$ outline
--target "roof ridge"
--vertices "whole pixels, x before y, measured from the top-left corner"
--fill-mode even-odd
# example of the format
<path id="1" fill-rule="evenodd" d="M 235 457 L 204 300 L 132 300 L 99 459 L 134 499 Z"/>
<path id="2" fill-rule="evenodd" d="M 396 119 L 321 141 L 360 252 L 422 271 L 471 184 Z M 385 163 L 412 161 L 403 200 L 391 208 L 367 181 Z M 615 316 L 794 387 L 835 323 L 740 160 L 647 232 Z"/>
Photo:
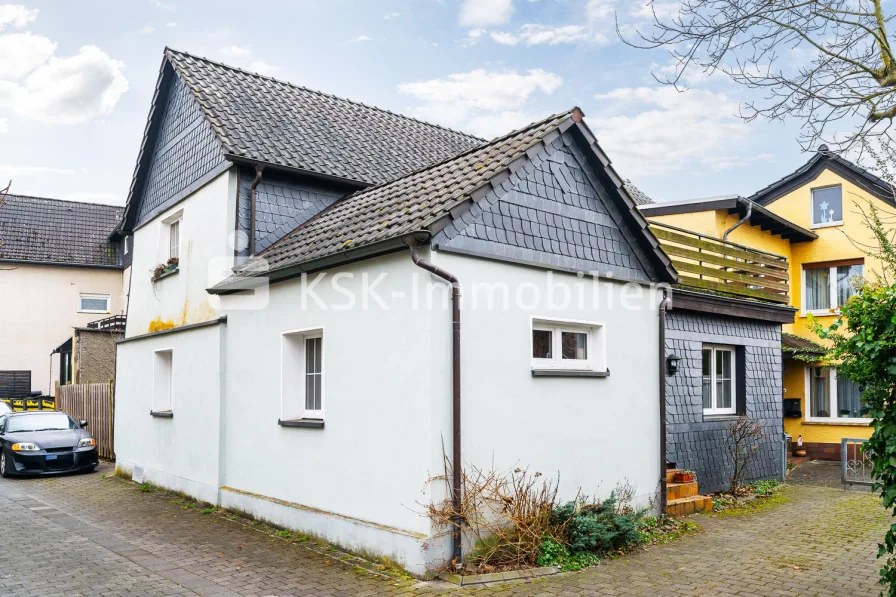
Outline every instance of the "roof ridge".
<path id="1" fill-rule="evenodd" d="M 112 207 L 123 211 L 125 209 L 125 205 L 121 205 L 87 201 L 81 201 L 31 195 L 25 195 L 11 192 L 4 196 L 7 198 L 34 199 L 64 203 L 86 205 L 96 205 L 104 207 Z"/>
<path id="2" fill-rule="evenodd" d="M 468 154 L 479 151 L 486 147 L 499 143 L 524 131 L 540 126 L 545 123 L 565 115 L 571 116 L 573 109 L 556 113 L 488 141 L 464 151 L 460 152 L 440 161 L 429 164 L 411 172 L 383 182 L 360 189 L 336 201 L 301 224 L 256 255 L 262 256 L 287 239 L 297 230 L 307 227 L 315 222 L 324 214 L 357 196 L 395 183 L 406 178 L 411 177 L 461 158 Z M 525 149 L 517 153 L 524 153 Z"/>
<path id="3" fill-rule="evenodd" d="M 164 54 L 182 55 L 249 76 L 270 81 L 277 84 L 305 91 L 319 96 L 344 102 L 376 111 L 431 127 L 439 129 L 471 139 L 483 141 L 487 140 L 456 129 L 437 124 L 386 109 L 318 90 L 309 88 L 286 80 L 243 69 L 226 63 L 182 51 L 166 46 Z"/>

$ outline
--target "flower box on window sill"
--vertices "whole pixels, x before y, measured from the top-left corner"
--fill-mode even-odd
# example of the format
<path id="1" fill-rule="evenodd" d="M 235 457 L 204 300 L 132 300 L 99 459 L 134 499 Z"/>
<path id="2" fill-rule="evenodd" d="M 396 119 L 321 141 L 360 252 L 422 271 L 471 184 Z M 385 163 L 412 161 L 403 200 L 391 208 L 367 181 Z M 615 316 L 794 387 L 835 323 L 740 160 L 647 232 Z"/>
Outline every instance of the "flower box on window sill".
<path id="1" fill-rule="evenodd" d="M 324 420 L 320 419 L 303 419 L 296 419 L 278 420 L 278 425 L 285 427 L 296 427 L 320 429 L 324 429 Z"/>
<path id="2" fill-rule="evenodd" d="M 179 259 L 173 258 L 166 263 L 160 264 L 153 270 L 152 281 L 154 283 L 164 278 L 169 277 L 179 272 Z"/>

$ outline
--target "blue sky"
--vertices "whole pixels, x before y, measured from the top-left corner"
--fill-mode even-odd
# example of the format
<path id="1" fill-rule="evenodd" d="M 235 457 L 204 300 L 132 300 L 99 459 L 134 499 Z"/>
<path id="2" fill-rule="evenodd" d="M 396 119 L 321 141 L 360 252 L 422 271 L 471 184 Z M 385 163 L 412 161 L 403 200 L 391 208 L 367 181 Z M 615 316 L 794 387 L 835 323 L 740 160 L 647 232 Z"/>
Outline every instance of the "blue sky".
<path id="1" fill-rule="evenodd" d="M 798 123 L 743 122 L 734 115 L 746 91 L 719 77 L 695 76 L 684 94 L 656 83 L 650 72 L 665 73 L 671 64 L 665 52 L 637 50 L 623 45 L 615 35 L 615 13 L 627 32 L 647 25 L 641 0 L 313 0 L 236 2 L 231 0 L 59 0 L 0 5 L 0 180 L 13 179 L 16 193 L 122 204 L 126 197 L 165 45 L 317 89 L 488 137 L 494 136 L 548 114 L 578 105 L 619 172 L 659 201 L 729 193 L 749 194 L 794 169 L 808 158 L 796 142 Z M 665 0 L 658 7 L 676 4 Z"/>

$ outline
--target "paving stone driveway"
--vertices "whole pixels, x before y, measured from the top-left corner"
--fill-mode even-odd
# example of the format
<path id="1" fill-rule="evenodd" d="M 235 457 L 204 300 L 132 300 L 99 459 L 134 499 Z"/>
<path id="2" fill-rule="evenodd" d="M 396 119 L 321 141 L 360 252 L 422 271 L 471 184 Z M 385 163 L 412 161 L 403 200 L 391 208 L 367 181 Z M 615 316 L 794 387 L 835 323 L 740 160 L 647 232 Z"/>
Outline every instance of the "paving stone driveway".
<path id="1" fill-rule="evenodd" d="M 436 594 L 566 595 L 789 596 L 861 596 L 878 594 L 876 544 L 889 518 L 871 495 L 821 487 L 794 486 L 787 491 L 787 501 L 758 513 L 741 516 L 694 516 L 704 532 L 581 572 L 564 574 L 530 583 L 501 586 L 483 590 L 464 590 L 442 583 L 421 583 L 376 577 L 309 550 L 220 517 L 183 509 L 162 492 L 142 493 L 136 484 L 112 478 L 111 467 L 104 464 L 99 473 L 50 479 L 0 480 L 0 596 L 91 595 L 268 595 L 350 596 Z"/>

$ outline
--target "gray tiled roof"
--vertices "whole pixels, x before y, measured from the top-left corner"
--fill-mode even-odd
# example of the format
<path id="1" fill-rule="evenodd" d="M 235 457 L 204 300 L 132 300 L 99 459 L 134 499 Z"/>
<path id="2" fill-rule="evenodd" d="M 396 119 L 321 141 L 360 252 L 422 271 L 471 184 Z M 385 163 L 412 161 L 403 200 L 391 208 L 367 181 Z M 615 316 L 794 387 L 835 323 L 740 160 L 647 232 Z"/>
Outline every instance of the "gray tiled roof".
<path id="1" fill-rule="evenodd" d="M 482 139 L 355 102 L 333 96 L 173 50 L 167 48 L 166 56 L 179 76 L 188 85 L 228 156 L 256 161 L 366 183 L 380 183 L 403 175 L 481 144 Z"/>
<path id="2" fill-rule="evenodd" d="M 570 119 L 570 112 L 564 112 L 549 117 L 445 161 L 393 181 L 360 191 L 336 203 L 292 232 L 260 254 L 261 259 L 253 259 L 240 270 L 246 275 L 263 274 L 267 269 L 278 270 L 350 249 L 354 249 L 393 238 L 427 227 L 509 165 L 529 147 Z"/>
<path id="3" fill-rule="evenodd" d="M 637 187 L 628 179 L 626 179 L 624 187 L 634 201 L 636 205 L 647 205 L 656 203 L 652 199 Z"/>
<path id="4" fill-rule="evenodd" d="M 108 236 L 116 227 L 122 216 L 123 207 L 17 195 L 9 195 L 0 209 L 0 260 L 11 260 L 99 266 L 115 266 L 119 264 L 116 247 L 108 241 Z"/>

